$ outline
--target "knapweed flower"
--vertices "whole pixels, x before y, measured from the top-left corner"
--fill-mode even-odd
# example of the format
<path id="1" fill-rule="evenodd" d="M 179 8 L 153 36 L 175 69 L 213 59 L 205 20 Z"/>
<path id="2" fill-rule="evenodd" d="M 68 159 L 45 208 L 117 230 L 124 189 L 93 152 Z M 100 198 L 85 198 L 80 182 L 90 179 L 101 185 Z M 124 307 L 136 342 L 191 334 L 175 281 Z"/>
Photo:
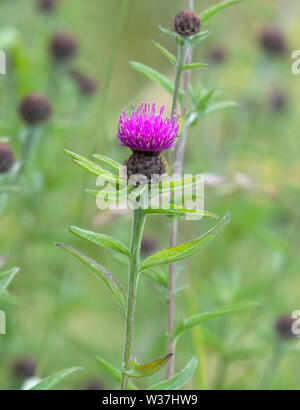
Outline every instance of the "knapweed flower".
<path id="1" fill-rule="evenodd" d="M 64 61 L 71 58 L 75 56 L 77 52 L 77 43 L 76 41 L 71 35 L 63 33 L 59 33 L 61 34 L 55 34 L 50 43 L 50 51 L 52 55 L 53 58 L 57 61 Z"/>
<path id="2" fill-rule="evenodd" d="M 170 118 L 163 118 L 164 106 L 160 107 L 159 113 L 156 113 L 156 104 L 142 103 L 136 110 L 132 102 L 130 114 L 124 109 L 120 116 L 117 136 L 122 145 L 130 148 L 133 152 L 131 156 L 125 163 L 127 167 L 127 173 L 128 177 L 135 174 L 144 174 L 150 183 L 151 175 L 163 175 L 166 171 L 166 164 L 160 153 L 165 150 L 169 149 L 173 146 L 178 135 L 179 127 L 179 117 L 173 114 Z"/>
<path id="3" fill-rule="evenodd" d="M 189 10 L 185 10 L 187 11 L 182 11 L 177 14 L 174 19 L 173 25 L 176 33 L 182 36 L 191 36 L 197 34 L 200 30 L 201 23 L 199 17 L 193 12 Z"/>
<path id="4" fill-rule="evenodd" d="M 11 149 L 8 145 L 4 143 L 0 143 L 0 174 L 8 172 L 10 170 L 14 163 L 15 162 L 13 153 Z"/>
<path id="5" fill-rule="evenodd" d="M 286 49 L 285 39 L 282 33 L 279 28 L 275 27 L 265 27 L 262 31 L 260 35 L 260 43 L 262 48 L 270 55 L 280 55 L 284 53 Z"/>
<path id="6" fill-rule="evenodd" d="M 38 93 L 31 93 L 23 99 L 20 103 L 19 108 L 19 112 L 21 119 L 30 125 L 35 125 L 43 122 L 48 120 L 52 113 L 52 109 L 50 104 L 46 97 Z"/>

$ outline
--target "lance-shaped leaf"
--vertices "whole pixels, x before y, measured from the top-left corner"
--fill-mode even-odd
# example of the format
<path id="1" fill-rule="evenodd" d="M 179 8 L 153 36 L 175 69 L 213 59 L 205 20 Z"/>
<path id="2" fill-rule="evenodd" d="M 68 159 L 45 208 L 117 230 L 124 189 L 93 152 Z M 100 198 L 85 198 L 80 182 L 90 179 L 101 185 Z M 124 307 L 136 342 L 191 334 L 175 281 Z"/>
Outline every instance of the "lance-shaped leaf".
<path id="1" fill-rule="evenodd" d="M 133 68 L 137 71 L 144 75 L 157 84 L 161 86 L 172 95 L 173 94 L 174 86 L 173 82 L 171 80 L 161 73 L 153 68 L 141 63 L 133 61 L 128 62 L 131 66 Z M 182 90 L 179 91 L 180 98 L 182 98 L 183 94 Z"/>
<path id="2" fill-rule="evenodd" d="M 8 270 L 7 270 L 1 273 L 0 274 L 0 295 L 4 294 L 6 292 L 7 288 L 13 279 L 15 275 L 19 272 L 20 268 L 16 267 L 13 268 Z"/>
<path id="3" fill-rule="evenodd" d="M 109 166 L 115 174 L 118 174 L 122 165 L 108 157 L 100 154 L 93 154 L 93 157 L 97 159 L 99 162 Z"/>
<path id="4" fill-rule="evenodd" d="M 68 368 L 57 372 L 43 379 L 36 384 L 28 390 L 47 390 L 51 389 L 59 383 L 63 379 L 69 375 L 73 373 L 83 369 L 82 367 L 71 367 L 73 368 Z"/>
<path id="5" fill-rule="evenodd" d="M 202 31 L 191 37 L 187 40 L 192 48 L 196 46 L 203 41 L 213 33 L 213 30 L 205 30 L 207 31 Z"/>
<path id="6" fill-rule="evenodd" d="M 182 69 L 185 70 L 195 69 L 199 68 L 203 68 L 208 66 L 208 64 L 206 63 L 194 62 L 196 63 L 187 64 L 182 66 Z"/>
<path id="7" fill-rule="evenodd" d="M 237 107 L 237 103 L 233 101 L 221 101 L 223 102 L 214 103 L 207 106 L 197 112 L 191 112 L 188 116 L 186 121 L 186 125 L 188 126 L 192 125 L 196 125 L 201 119 L 208 116 L 209 115 L 214 114 L 225 109 L 235 108 Z"/>
<path id="8" fill-rule="evenodd" d="M 178 34 L 174 31 L 167 29 L 161 26 L 159 26 L 159 28 L 162 32 L 175 38 L 178 37 Z"/>
<path id="9" fill-rule="evenodd" d="M 79 237 L 95 244 L 115 251 L 130 257 L 130 252 L 127 246 L 113 237 L 103 234 L 96 233 L 91 231 L 84 230 L 74 226 L 69 227 L 70 232 Z"/>
<path id="10" fill-rule="evenodd" d="M 171 63 L 171 64 L 176 65 L 176 57 L 170 52 L 168 50 L 158 43 L 154 41 L 154 43 L 156 47 Z"/>
<path id="11" fill-rule="evenodd" d="M 133 378 L 146 377 L 150 376 L 156 373 L 162 369 L 166 364 L 169 360 L 173 354 L 174 353 L 168 353 L 167 355 L 145 364 L 138 364 L 135 360 L 131 361 L 131 370 L 127 371 L 123 370 L 128 376 Z"/>
<path id="12" fill-rule="evenodd" d="M 230 6 L 239 3 L 244 0 L 226 0 L 222 2 L 212 6 L 206 9 L 202 12 L 201 12 L 199 16 L 202 23 L 206 21 L 218 13 Z"/>
<path id="13" fill-rule="evenodd" d="M 89 160 L 86 158 L 69 150 L 65 149 L 63 151 L 73 159 L 74 163 L 75 163 L 84 169 L 88 171 L 94 175 L 102 177 L 105 180 L 114 184 L 126 185 L 126 181 L 119 177 L 104 169 L 94 162 Z"/>
<path id="14" fill-rule="evenodd" d="M 261 306 L 262 305 L 258 303 L 255 302 L 251 303 L 245 303 L 228 305 L 219 307 L 210 311 L 197 314 L 182 320 L 181 321 L 175 331 L 174 336 L 176 339 L 180 336 L 185 332 L 209 320 L 217 318 L 240 311 Z"/>
<path id="15" fill-rule="evenodd" d="M 182 387 L 189 381 L 196 369 L 198 364 L 196 357 L 193 357 L 182 371 L 176 374 L 167 380 L 163 381 L 152 386 L 147 389 L 148 390 L 176 390 L 181 388 Z"/>
<path id="16" fill-rule="evenodd" d="M 200 211 L 192 209 L 188 209 L 180 207 L 181 206 L 171 204 L 168 209 L 158 208 L 160 209 L 148 208 L 143 211 L 147 214 L 163 214 L 173 216 L 185 216 L 190 215 L 196 217 L 202 218 L 203 216 L 207 216 L 215 219 L 219 219 L 221 218 L 217 215 L 211 212 L 207 211 Z M 171 248 L 166 248 L 169 249 Z"/>
<path id="17" fill-rule="evenodd" d="M 85 266 L 102 282 L 115 298 L 125 313 L 127 301 L 127 296 L 126 292 L 121 285 L 117 279 L 108 271 L 102 266 L 98 263 L 81 252 L 65 244 L 57 243 L 56 245 L 70 254 L 79 261 Z"/>
<path id="18" fill-rule="evenodd" d="M 120 371 L 103 359 L 98 357 L 96 357 L 97 362 L 103 367 L 110 372 L 115 379 L 119 382 L 121 382 L 122 378 L 122 374 L 121 371 Z M 131 390 L 137 390 L 137 388 L 133 383 L 129 381 L 128 385 L 128 389 Z"/>
<path id="19" fill-rule="evenodd" d="M 202 248 L 208 246 L 212 241 L 216 239 L 226 226 L 230 219 L 230 212 L 225 217 L 206 233 L 197 239 L 174 247 L 170 247 L 156 253 L 148 257 L 141 265 L 140 270 L 146 269 L 152 266 L 164 264 L 171 263 L 185 259 L 191 256 L 197 252 Z"/>
<path id="20" fill-rule="evenodd" d="M 158 267 L 153 267 L 147 269 L 142 272 L 143 274 L 151 279 L 159 285 L 165 287 L 163 288 L 168 288 L 168 280 L 166 274 Z"/>
<path id="21" fill-rule="evenodd" d="M 190 176 L 186 176 L 182 178 L 171 179 L 159 182 L 151 188 L 151 196 L 152 196 L 165 193 L 187 190 L 193 187 L 198 185 L 204 181 L 204 179 L 203 175 L 192 175 Z"/>
<path id="22" fill-rule="evenodd" d="M 112 190 L 108 191 L 104 189 L 99 191 L 98 190 L 90 189 L 85 189 L 85 193 L 86 192 L 96 197 L 100 197 L 104 199 L 102 200 L 109 201 L 114 201 L 123 200 L 128 198 L 130 193 L 134 190 L 134 187 L 129 187 L 119 190 Z"/>

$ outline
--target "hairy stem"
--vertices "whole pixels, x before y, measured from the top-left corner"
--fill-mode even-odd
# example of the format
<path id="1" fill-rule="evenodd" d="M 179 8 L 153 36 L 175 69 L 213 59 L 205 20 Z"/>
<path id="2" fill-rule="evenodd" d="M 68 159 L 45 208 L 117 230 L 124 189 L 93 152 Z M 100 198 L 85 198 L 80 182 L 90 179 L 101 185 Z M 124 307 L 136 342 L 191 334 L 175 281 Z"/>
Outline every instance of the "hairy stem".
<path id="1" fill-rule="evenodd" d="M 140 251 L 141 243 L 145 221 L 145 216 L 142 209 L 140 208 L 134 210 L 133 219 L 131 243 L 131 257 L 130 261 L 129 284 L 127 307 L 126 324 L 126 331 L 124 352 L 123 361 L 123 370 L 121 386 L 121 390 L 127 390 L 129 378 L 124 371 L 129 371 L 131 358 L 133 336 L 134 332 L 135 315 L 136 297 L 137 292 L 138 272 L 140 260 Z"/>
<path id="2" fill-rule="evenodd" d="M 168 312 L 168 332 L 171 336 L 174 332 L 175 312 L 175 302 L 176 280 L 175 276 L 176 270 L 176 264 L 172 263 L 169 267 L 169 289 Z M 173 173 L 180 174 L 182 173 L 185 149 L 187 129 L 184 127 L 181 137 L 175 147 L 173 165 Z M 167 365 L 167 370 L 166 377 L 167 379 L 173 376 L 175 364 L 175 354 L 176 344 L 175 340 L 171 340 L 169 344 L 168 353 L 174 353 L 171 357 Z M 183 86 L 184 96 L 185 96 L 182 108 L 182 115 L 184 119 L 187 112 L 187 100 L 186 96 L 188 92 L 191 74 L 189 70 L 186 70 L 183 75 Z M 180 60 L 180 74 L 182 71 L 182 64 L 189 63 L 192 61 L 192 49 L 187 50 L 185 45 L 184 47 L 184 51 L 178 52 L 178 63 Z M 170 246 L 176 246 L 178 233 L 178 222 L 175 218 L 172 222 L 170 237 Z M 177 76 L 178 66 L 176 70 L 175 86 L 174 88 L 173 102 L 172 106 L 176 107 L 179 92 L 180 80 L 180 75 L 178 81 Z M 192 11 L 194 10 L 194 0 L 187 0 L 187 8 Z M 178 89 L 175 93 L 176 86 L 177 85 Z M 175 97 L 177 101 L 174 101 Z M 176 79 L 178 83 L 176 84 Z"/>

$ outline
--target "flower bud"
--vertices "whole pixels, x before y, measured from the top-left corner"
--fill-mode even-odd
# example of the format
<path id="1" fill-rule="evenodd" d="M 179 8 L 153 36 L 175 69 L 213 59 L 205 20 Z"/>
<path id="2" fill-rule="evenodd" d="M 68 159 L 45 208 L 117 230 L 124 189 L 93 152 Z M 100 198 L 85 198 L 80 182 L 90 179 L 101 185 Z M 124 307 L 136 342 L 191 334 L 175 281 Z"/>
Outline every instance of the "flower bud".
<path id="1" fill-rule="evenodd" d="M 90 95 L 94 94 L 97 90 L 97 83 L 91 78 L 73 69 L 70 73 L 71 77 L 73 78 L 77 85 L 79 90 L 82 95 Z"/>
<path id="2" fill-rule="evenodd" d="M 274 327 L 276 332 L 279 337 L 286 340 L 295 338 L 295 336 L 292 331 L 292 327 L 294 322 L 295 322 L 295 319 L 292 319 L 290 315 L 286 314 L 288 315 L 283 315 L 278 318 L 275 323 Z"/>
<path id="3" fill-rule="evenodd" d="M 145 255 L 149 255 L 155 252 L 157 252 L 156 251 L 158 247 L 157 239 L 153 236 L 147 235 L 145 235 L 142 240 L 141 245 L 141 252 Z"/>
<path id="4" fill-rule="evenodd" d="M 24 357 L 16 360 L 13 366 L 13 372 L 16 377 L 22 380 L 27 379 L 34 376 L 36 368 L 36 362 L 31 359 L 31 358 Z"/>
<path id="5" fill-rule="evenodd" d="M 63 34 L 56 34 L 52 39 L 50 43 L 50 51 L 52 55 L 53 58 L 58 61 L 62 61 L 70 58 L 75 56 L 77 52 L 77 44 L 74 38 L 71 36 L 67 34 L 61 33 Z"/>
<path id="6" fill-rule="evenodd" d="M 0 143 L 0 174 L 4 173 L 10 170 L 14 163 L 15 162 L 13 153 L 11 149 L 8 145 L 4 143 Z"/>
<path id="7" fill-rule="evenodd" d="M 57 0 L 38 0 L 38 5 L 40 10 L 44 12 L 48 12 L 52 11 L 55 7 L 57 3 Z"/>
<path id="8" fill-rule="evenodd" d="M 173 25 L 176 33 L 182 36 L 191 36 L 196 34 L 200 31 L 200 27 L 201 25 L 199 17 L 194 13 L 192 11 L 186 10 L 187 11 L 182 11 L 180 12 L 175 16 Z"/>
<path id="9" fill-rule="evenodd" d="M 27 124 L 32 125 L 38 124 L 48 120 L 51 115 L 52 111 L 51 106 L 47 99 L 42 95 L 38 93 L 31 93 L 22 100 L 19 106 L 19 112 L 20 116 Z"/>
<path id="10" fill-rule="evenodd" d="M 274 27 L 268 27 L 264 28 L 260 35 L 260 43 L 262 48 L 270 55 L 279 55 L 284 53 L 286 49 L 286 46 L 284 37 L 282 33 L 278 28 Z"/>

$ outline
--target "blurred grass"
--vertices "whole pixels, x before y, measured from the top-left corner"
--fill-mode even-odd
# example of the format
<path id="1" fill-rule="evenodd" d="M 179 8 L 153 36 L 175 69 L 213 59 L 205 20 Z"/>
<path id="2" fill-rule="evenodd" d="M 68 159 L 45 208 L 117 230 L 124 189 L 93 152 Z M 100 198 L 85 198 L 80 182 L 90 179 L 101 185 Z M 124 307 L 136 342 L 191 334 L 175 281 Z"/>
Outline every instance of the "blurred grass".
<path id="1" fill-rule="evenodd" d="M 3 0 L 0 6 L 0 43 L 10 36 L 15 38 L 7 49 L 9 60 L 8 75 L 0 77 L 0 136 L 9 136 L 16 155 L 20 152 L 19 135 L 23 128 L 16 110 L 19 99 L 30 91 L 47 92 L 54 105 L 54 114 L 36 148 L 34 165 L 23 180 L 26 195 L 10 197 L 9 206 L 1 220 L 1 254 L 11 253 L 10 264 L 22 267 L 10 289 L 18 305 L 5 304 L 8 321 L 7 336 L 1 336 L 0 351 L 2 362 L 0 373 L 0 389 L 15 388 L 20 384 L 12 375 L 12 363 L 20 355 L 29 355 L 37 360 L 44 375 L 66 367 L 82 365 L 86 369 L 61 386 L 80 389 L 91 375 L 99 378 L 107 388 L 117 388 L 115 381 L 95 363 L 93 356 L 101 356 L 120 368 L 123 340 L 123 321 L 118 309 L 105 290 L 81 266 L 70 260 L 52 244 L 58 240 L 79 248 L 108 268 L 126 285 L 128 268 L 110 255 L 71 236 L 66 227 L 73 224 L 111 234 L 128 243 L 130 222 L 129 215 L 124 215 L 103 226 L 96 225 L 103 213 L 98 211 L 93 198 L 86 197 L 84 215 L 78 215 L 82 199 L 82 180 L 90 189 L 95 186 L 94 178 L 87 177 L 60 151 L 64 146 L 84 155 L 90 154 L 96 144 L 98 151 L 122 162 L 129 153 L 117 145 L 115 139 L 118 116 L 122 108 L 132 101 L 155 100 L 170 107 L 170 97 L 128 66 L 128 60 L 136 60 L 160 69 L 164 74 L 172 76 L 170 67 L 153 46 L 152 39 L 175 51 L 174 43 L 158 30 L 158 25 L 169 27 L 174 14 L 184 7 L 184 1 L 166 0 L 162 2 L 131 0 L 119 44 L 115 43 L 121 4 L 121 0 L 62 1 L 58 12 L 49 17 L 38 15 L 34 1 Z M 273 342 L 273 321 L 279 314 L 299 309 L 299 181 L 300 177 L 298 132 L 300 124 L 298 112 L 300 78 L 291 74 L 290 51 L 299 48 L 299 4 L 296 0 L 284 1 L 253 0 L 227 10 L 206 25 L 215 32 L 196 52 L 195 61 L 206 61 L 213 46 L 226 48 L 228 59 L 221 65 L 211 64 L 208 69 L 193 73 L 193 81 L 201 81 L 207 87 L 222 90 L 223 97 L 239 102 L 238 109 L 207 118 L 190 132 L 185 169 L 189 172 L 215 172 L 232 179 L 236 173 L 244 173 L 258 185 L 258 190 L 233 189 L 227 192 L 214 188 L 206 189 L 206 208 L 221 215 L 230 209 L 233 221 L 217 241 L 192 259 L 178 276 L 178 285 L 184 285 L 188 279 L 194 296 L 188 308 L 189 289 L 178 294 L 177 318 L 185 316 L 191 308 L 198 312 L 226 303 L 255 300 L 265 303 L 262 309 L 211 322 L 202 326 L 207 387 L 212 388 L 220 375 L 222 388 L 255 388 L 271 354 Z M 139 361 L 144 362 L 165 352 L 166 305 L 151 282 L 145 278 L 140 281 L 134 351 Z M 89 101 L 81 101 L 71 80 L 64 74 L 55 77 L 55 90 L 48 85 L 52 69 L 47 50 L 50 35 L 56 31 L 71 32 L 78 40 L 81 51 L 73 64 L 98 79 L 101 91 Z M 286 35 L 289 51 L 283 59 L 268 59 L 259 49 L 257 39 L 260 29 L 267 24 L 278 24 Z M 299 388 L 299 352 L 294 351 L 286 355 L 271 385 L 276 389 Z M 161 248 L 168 245 L 168 219 L 153 216 L 145 231 L 157 236 Z M 177 369 L 182 368 L 194 353 L 195 342 L 188 333 L 178 342 Z M 274 114 L 268 104 L 268 96 L 274 87 L 282 89 L 288 99 L 288 109 Z M 196 237 L 209 226 L 210 221 L 181 224 L 181 241 Z M 257 347 L 253 353 L 228 365 L 224 360 L 224 351 L 231 353 L 245 347 Z M 119 48 L 113 71 L 110 65 L 114 43 Z M 196 10 L 204 9 L 211 1 L 196 2 Z M 198 388 L 196 376 L 187 387 Z M 153 377 L 153 382 L 162 378 L 160 374 Z"/>

